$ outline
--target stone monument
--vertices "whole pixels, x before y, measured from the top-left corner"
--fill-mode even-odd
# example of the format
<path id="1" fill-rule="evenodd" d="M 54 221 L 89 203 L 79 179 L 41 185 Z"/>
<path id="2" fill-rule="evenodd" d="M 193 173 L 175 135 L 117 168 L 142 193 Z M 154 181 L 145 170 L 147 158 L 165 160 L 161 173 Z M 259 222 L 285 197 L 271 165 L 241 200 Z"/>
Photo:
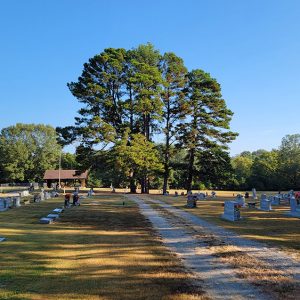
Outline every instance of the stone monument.
<path id="1" fill-rule="evenodd" d="M 272 200 L 268 199 L 266 195 L 264 193 L 261 197 L 260 204 L 260 210 L 266 211 L 270 211 L 272 210 L 271 203 L 272 205 Z"/>
<path id="2" fill-rule="evenodd" d="M 295 198 L 296 197 L 291 197 L 290 202 L 290 211 L 289 215 L 292 216 L 299 218 L 300 218 L 300 200 Z"/>
<path id="3" fill-rule="evenodd" d="M 237 202 L 233 201 L 225 201 L 224 204 L 224 213 L 221 217 L 226 220 L 231 221 L 237 221 L 241 219 L 240 212 L 240 206 Z"/>
<path id="4" fill-rule="evenodd" d="M 243 195 L 239 194 L 238 194 L 235 201 L 242 207 L 245 207 L 246 206 L 245 201 L 245 199 Z"/>

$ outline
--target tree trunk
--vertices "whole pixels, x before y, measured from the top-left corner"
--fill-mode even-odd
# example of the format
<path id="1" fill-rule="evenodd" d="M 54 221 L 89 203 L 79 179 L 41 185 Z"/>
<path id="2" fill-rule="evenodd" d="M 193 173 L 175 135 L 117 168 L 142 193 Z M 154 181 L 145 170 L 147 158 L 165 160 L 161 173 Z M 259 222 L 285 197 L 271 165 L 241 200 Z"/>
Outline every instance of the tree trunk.
<path id="1" fill-rule="evenodd" d="M 186 186 L 187 192 L 191 191 L 192 189 L 193 173 L 194 165 L 195 149 L 196 148 L 191 148 L 190 151 L 188 170 L 187 182 Z"/>
<path id="2" fill-rule="evenodd" d="M 168 181 L 170 173 L 169 163 L 170 157 L 170 105 L 168 100 L 167 108 L 166 125 L 166 142 L 165 147 L 164 166 L 164 178 L 163 189 L 163 193 L 164 195 L 167 191 L 168 185 Z"/>
<path id="3" fill-rule="evenodd" d="M 135 181 L 133 176 L 134 175 L 130 176 L 130 193 L 136 193 L 136 186 Z"/>

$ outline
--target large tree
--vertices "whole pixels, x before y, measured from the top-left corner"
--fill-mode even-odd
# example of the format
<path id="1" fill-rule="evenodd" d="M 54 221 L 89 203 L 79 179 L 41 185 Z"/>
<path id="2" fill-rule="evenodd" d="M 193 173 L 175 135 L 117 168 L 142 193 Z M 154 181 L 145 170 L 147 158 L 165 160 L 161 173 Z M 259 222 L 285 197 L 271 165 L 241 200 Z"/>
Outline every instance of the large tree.
<path id="1" fill-rule="evenodd" d="M 183 60 L 173 53 L 165 53 L 162 59 L 160 66 L 163 78 L 163 88 L 161 93 L 161 97 L 163 104 L 163 115 L 164 125 L 163 132 L 165 136 L 164 157 L 164 172 L 163 193 L 166 193 L 168 187 L 168 183 L 170 175 L 170 162 L 172 151 L 176 149 L 170 146 L 175 142 L 176 124 L 185 117 L 186 109 L 187 111 L 186 99 L 184 93 L 184 89 L 186 82 L 187 69 L 184 65 Z"/>
<path id="2" fill-rule="evenodd" d="M 186 185 L 186 189 L 189 191 L 192 187 L 192 183 L 195 171 L 195 158 L 198 152 L 206 151 L 213 148 L 228 149 L 228 143 L 235 139 L 237 134 L 229 130 L 229 123 L 233 114 L 226 106 L 225 100 L 222 97 L 220 84 L 207 73 L 201 70 L 194 70 L 188 73 L 188 81 L 186 91 L 188 102 L 188 106 L 189 110 L 186 114 L 186 120 L 178 126 L 178 135 L 180 143 L 188 152 L 188 171 Z"/>
<path id="3" fill-rule="evenodd" d="M 2 180 L 9 181 L 38 181 L 42 179 L 46 169 L 50 169 L 55 168 L 58 164 L 61 149 L 56 140 L 57 138 L 55 129 L 50 126 L 39 124 L 40 125 L 30 124 L 18 124 L 2 129 L 0 136 L 0 168 L 3 173 L 1 174 Z"/>

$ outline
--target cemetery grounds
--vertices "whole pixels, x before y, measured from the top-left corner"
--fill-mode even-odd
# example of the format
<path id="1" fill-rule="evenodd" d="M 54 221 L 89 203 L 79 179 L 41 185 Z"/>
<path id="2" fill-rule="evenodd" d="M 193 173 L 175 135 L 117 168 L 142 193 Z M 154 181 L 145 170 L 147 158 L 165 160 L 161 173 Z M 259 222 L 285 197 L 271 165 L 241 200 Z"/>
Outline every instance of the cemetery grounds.
<path id="1" fill-rule="evenodd" d="M 234 286 L 230 283 L 238 295 L 244 281 L 264 292 L 272 299 L 296 299 L 299 294 L 299 285 L 289 278 L 283 270 L 279 270 L 251 256 L 245 255 L 235 246 L 223 244 L 212 235 L 203 234 L 185 220 L 175 217 L 173 213 L 163 207 L 160 203 L 164 203 L 181 211 L 185 211 L 211 223 L 232 231 L 241 236 L 252 240 L 266 243 L 284 250 L 287 256 L 299 258 L 300 237 L 299 226 L 300 220 L 284 216 L 289 207 L 281 206 L 270 212 L 247 209 L 242 209 L 242 220 L 238 222 L 229 222 L 221 219 L 224 200 L 233 200 L 233 192 L 217 193 L 217 198 L 198 202 L 198 207 L 193 209 L 185 209 L 186 196 L 167 196 L 157 195 L 158 191 L 154 191 L 149 195 L 136 195 L 139 200 L 135 202 L 130 194 L 125 198 L 122 188 L 113 194 L 101 189 L 99 194 L 84 200 L 80 207 L 73 207 L 65 211 L 56 223 L 49 225 L 39 224 L 39 218 L 46 215 L 53 209 L 62 205 L 63 201 L 61 197 L 25 206 L 0 213 L 0 234 L 8 239 L 0 244 L 0 299 L 179 299 L 217 299 L 206 287 L 201 277 L 186 266 L 184 259 L 180 259 L 162 243 L 163 241 L 139 209 L 139 201 L 143 201 L 158 214 L 170 222 L 172 228 L 185 228 L 185 232 L 194 240 L 201 239 L 206 243 L 205 249 L 216 258 L 219 264 L 226 267 L 227 276 L 234 274 L 236 281 Z M 260 299 L 269 299 L 261 294 L 255 298 L 255 290 L 249 289 L 249 298 Z M 216 281 L 214 288 L 222 294 L 222 284 Z M 228 299 L 236 299 L 233 292 Z M 204 253 L 195 253 L 200 256 Z"/>
<path id="2" fill-rule="evenodd" d="M 185 271 L 181 263 L 163 245 L 151 227 L 150 223 L 141 215 L 136 204 L 128 199 L 123 207 L 123 195 L 102 194 L 83 200 L 81 206 L 68 209 L 64 212 L 59 220 L 49 225 L 39 224 L 39 219 L 63 204 L 63 197 L 55 198 L 39 203 L 34 203 L 0 213 L 0 235 L 6 237 L 6 241 L 0 243 L 0 299 L 135 299 L 207 299 L 200 287 L 193 283 L 193 276 Z"/>
<path id="3" fill-rule="evenodd" d="M 300 219 L 285 215 L 289 210 L 289 206 L 281 205 L 277 207 L 273 207 L 273 211 L 269 212 L 246 208 L 241 209 L 242 220 L 235 222 L 230 222 L 220 218 L 223 212 L 223 203 L 227 200 L 234 200 L 238 192 L 217 192 L 218 197 L 197 201 L 197 208 L 186 208 L 186 196 L 174 197 L 173 190 L 170 196 L 159 195 L 139 196 L 140 199 L 171 224 L 173 228 L 181 228 L 194 240 L 198 240 L 199 244 L 186 249 L 186 251 L 194 251 L 193 248 L 200 249 L 197 254 L 204 257 L 207 253 L 218 260 L 221 264 L 228 265 L 227 272 L 231 269 L 230 274 L 237 276 L 266 292 L 270 299 L 298 299 L 300 292 L 300 272 Z M 196 223 L 192 216 L 199 217 L 206 224 Z M 228 229 L 232 234 L 232 238 L 227 239 L 224 237 L 228 234 Z M 238 243 L 240 238 L 245 239 L 246 244 Z M 263 299 L 268 296 L 255 296 L 255 299 Z M 211 275 L 214 276 L 213 269 L 210 269 Z M 185 260 L 190 257 L 182 255 Z M 197 269 L 197 263 L 192 266 Z M 260 193 L 273 194 L 267 192 Z M 210 263 L 214 263 L 213 258 Z"/>

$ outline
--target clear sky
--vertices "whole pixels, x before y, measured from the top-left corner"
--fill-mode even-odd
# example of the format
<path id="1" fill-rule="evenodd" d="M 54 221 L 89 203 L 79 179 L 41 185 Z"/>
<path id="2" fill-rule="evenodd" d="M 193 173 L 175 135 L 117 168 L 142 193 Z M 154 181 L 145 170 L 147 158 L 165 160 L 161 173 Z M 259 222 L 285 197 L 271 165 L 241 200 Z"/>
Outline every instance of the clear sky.
<path id="1" fill-rule="evenodd" d="M 151 0 L 117 0 L 113 1 L 103 0 L 0 0 L 0 129 L 18 122 L 29 123 L 44 123 L 56 126 L 72 125 L 79 105 L 66 86 L 66 82 L 75 81 L 81 73 L 83 64 L 91 57 L 108 47 L 122 47 L 128 49 L 149 41 L 162 52 L 171 51 L 182 57 L 189 69 L 200 68 L 208 72 L 221 83 L 223 94 L 228 106 L 234 113 L 231 128 L 241 134 L 231 145 L 231 155 L 245 150 L 270 149 L 278 147 L 283 136 L 300 132 L 300 1 L 284 0 L 212 0 L 208 1 L 200 0 Z"/>

